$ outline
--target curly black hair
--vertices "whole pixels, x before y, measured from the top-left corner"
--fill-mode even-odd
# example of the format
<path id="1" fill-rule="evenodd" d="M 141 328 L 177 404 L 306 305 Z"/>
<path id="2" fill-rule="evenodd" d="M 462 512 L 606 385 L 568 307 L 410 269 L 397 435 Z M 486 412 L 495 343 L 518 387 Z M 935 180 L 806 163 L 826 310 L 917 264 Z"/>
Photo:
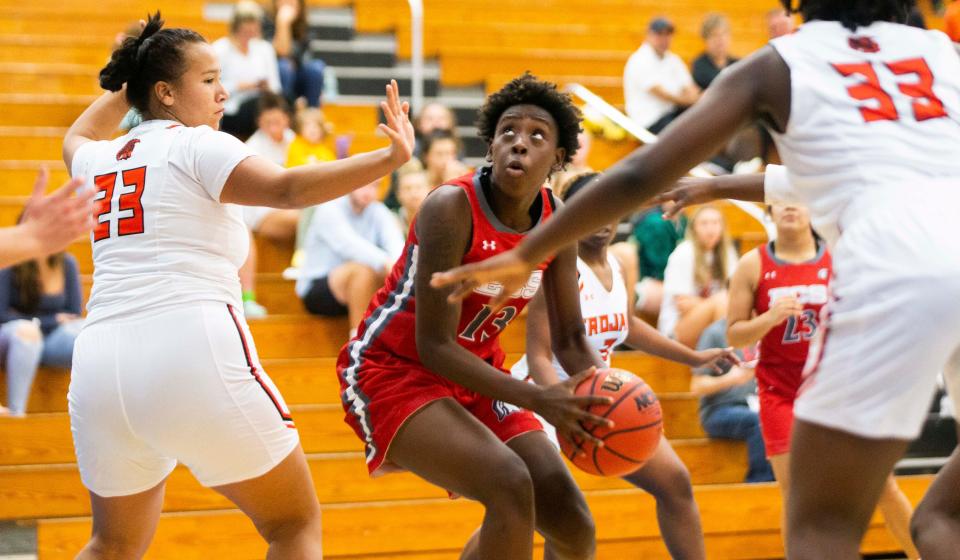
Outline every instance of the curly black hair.
<path id="1" fill-rule="evenodd" d="M 503 113 L 512 106 L 529 104 L 539 107 L 550 113 L 558 126 L 558 147 L 565 149 L 564 164 L 569 163 L 579 147 L 578 136 L 581 130 L 580 124 L 582 119 L 581 112 L 573 103 L 569 95 L 558 90 L 556 84 L 539 80 L 527 71 L 521 76 L 512 80 L 497 92 L 490 95 L 479 111 L 477 126 L 480 137 L 489 145 L 493 140 L 499 120 Z"/>
<path id="2" fill-rule="evenodd" d="M 789 12 L 800 12 L 805 21 L 814 20 L 836 21 L 848 28 L 855 31 L 857 27 L 869 25 L 877 21 L 891 21 L 905 23 L 911 8 L 915 5 L 915 0 L 799 0 L 799 4 L 794 8 L 794 0 L 780 0 Z"/>

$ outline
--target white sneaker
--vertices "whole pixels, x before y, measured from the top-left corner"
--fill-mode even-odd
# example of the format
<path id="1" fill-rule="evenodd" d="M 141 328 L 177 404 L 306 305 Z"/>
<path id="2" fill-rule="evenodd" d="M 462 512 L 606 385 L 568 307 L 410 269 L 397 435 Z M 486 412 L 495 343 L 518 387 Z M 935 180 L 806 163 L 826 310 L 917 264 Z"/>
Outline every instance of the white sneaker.
<path id="1" fill-rule="evenodd" d="M 266 308 L 258 303 L 254 300 L 248 300 L 243 302 L 243 307 L 245 318 L 262 318 L 268 315 Z"/>

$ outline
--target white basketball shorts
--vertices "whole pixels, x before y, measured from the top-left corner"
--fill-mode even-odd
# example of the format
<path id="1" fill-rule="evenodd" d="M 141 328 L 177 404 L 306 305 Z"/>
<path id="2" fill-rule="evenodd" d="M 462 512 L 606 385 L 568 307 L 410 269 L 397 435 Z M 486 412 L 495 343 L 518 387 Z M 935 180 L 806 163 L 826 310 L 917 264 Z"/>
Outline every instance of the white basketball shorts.
<path id="1" fill-rule="evenodd" d="M 869 438 L 913 439 L 918 436 L 934 395 L 937 376 L 960 349 L 960 223 L 953 214 L 960 203 L 960 184 L 942 185 L 904 185 L 903 194 L 861 202 L 846 212 L 870 211 L 861 218 L 849 220 L 834 251 L 833 300 L 824 309 L 824 324 L 811 346 L 804 381 L 795 409 L 795 418 Z"/>
<path id="2" fill-rule="evenodd" d="M 226 303 L 209 303 L 168 309 L 126 320 L 111 320 L 86 326 L 76 341 L 68 402 L 75 448 L 82 481 L 89 490 L 103 497 L 130 495 L 150 489 L 167 477 L 178 461 L 186 465 L 203 486 L 220 486 L 264 475 L 292 452 L 300 440 L 283 398 L 261 366 L 244 316 Z"/>

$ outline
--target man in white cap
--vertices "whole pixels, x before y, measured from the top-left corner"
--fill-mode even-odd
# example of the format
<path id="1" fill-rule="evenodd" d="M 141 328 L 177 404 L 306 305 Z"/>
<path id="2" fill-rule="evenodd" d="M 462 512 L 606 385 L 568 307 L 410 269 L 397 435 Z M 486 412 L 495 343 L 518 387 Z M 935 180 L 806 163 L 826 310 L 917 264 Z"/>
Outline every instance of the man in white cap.
<path id="1" fill-rule="evenodd" d="M 657 17 L 650 22 L 645 42 L 628 60 L 624 73 L 624 95 L 627 115 L 636 122 L 657 134 L 688 107 L 699 99 L 701 92 L 694 82 L 686 65 L 680 57 L 669 50 L 675 29 L 673 24 L 666 17 Z"/>

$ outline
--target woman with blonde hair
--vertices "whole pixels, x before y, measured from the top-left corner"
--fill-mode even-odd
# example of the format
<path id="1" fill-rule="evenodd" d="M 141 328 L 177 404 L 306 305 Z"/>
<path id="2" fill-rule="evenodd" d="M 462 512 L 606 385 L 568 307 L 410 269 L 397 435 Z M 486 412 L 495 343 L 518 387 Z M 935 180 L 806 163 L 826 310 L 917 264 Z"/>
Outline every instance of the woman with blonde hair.
<path id="1" fill-rule="evenodd" d="M 737 255 L 730 240 L 722 214 L 717 207 L 708 205 L 698 208 L 693 215 L 686 233 L 686 240 L 679 245 L 670 256 L 664 273 L 664 293 L 658 324 L 659 331 L 693 348 L 701 333 L 708 325 L 725 316 L 727 305 L 726 284 L 735 266 Z"/>

